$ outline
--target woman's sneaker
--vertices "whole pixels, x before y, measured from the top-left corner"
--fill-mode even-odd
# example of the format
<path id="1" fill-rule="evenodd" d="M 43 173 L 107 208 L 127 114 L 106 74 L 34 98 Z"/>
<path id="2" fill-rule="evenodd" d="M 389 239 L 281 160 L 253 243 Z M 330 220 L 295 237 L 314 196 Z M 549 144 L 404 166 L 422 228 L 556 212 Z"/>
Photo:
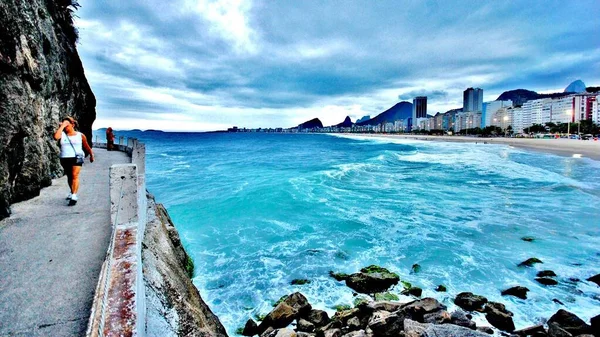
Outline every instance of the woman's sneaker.
<path id="1" fill-rule="evenodd" d="M 69 194 L 66 198 L 65 200 L 71 200 L 72 196 L 72 193 L 69 193 Z"/>
<path id="2" fill-rule="evenodd" d="M 76 194 L 73 194 L 69 200 L 68 206 L 73 206 L 77 204 L 78 198 Z"/>

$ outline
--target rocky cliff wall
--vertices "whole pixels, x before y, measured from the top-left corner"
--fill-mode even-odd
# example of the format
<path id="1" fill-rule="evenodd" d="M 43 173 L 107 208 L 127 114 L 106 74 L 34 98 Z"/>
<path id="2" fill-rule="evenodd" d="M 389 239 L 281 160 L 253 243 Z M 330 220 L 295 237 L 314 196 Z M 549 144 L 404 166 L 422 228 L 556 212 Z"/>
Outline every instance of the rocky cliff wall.
<path id="1" fill-rule="evenodd" d="M 142 248 L 142 255 L 144 279 L 146 287 L 147 335 L 160 337 L 179 336 L 204 336 L 227 337 L 227 333 L 219 320 L 201 298 L 197 289 L 193 284 L 189 275 L 193 268 L 191 260 L 182 246 L 179 235 L 166 210 L 161 204 L 156 204 L 152 196 L 148 194 L 148 221 Z"/>
<path id="2" fill-rule="evenodd" d="M 62 117 L 66 115 L 74 116 L 79 121 L 79 129 L 91 140 L 92 123 L 95 119 L 95 98 L 85 77 L 83 67 L 76 49 L 77 32 L 73 25 L 72 15 L 78 4 L 72 0 L 1 0 L 0 5 L 0 220 L 10 214 L 9 204 L 38 196 L 40 188 L 51 185 L 51 179 L 63 174 L 58 159 L 58 147 L 52 136 Z"/>

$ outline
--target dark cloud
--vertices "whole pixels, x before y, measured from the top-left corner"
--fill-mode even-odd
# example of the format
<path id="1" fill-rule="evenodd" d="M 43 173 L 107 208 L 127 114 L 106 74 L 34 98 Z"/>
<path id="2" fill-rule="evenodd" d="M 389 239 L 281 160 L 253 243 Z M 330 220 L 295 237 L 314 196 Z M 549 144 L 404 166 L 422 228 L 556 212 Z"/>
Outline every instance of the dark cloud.
<path id="1" fill-rule="evenodd" d="M 414 90 L 416 91 L 412 91 L 405 93 L 404 93 L 398 96 L 398 99 L 403 100 L 411 100 L 416 97 L 419 96 L 427 96 L 429 101 L 440 99 L 445 99 L 448 97 L 448 93 L 446 91 L 440 90 L 430 90 L 432 91 L 424 90 Z"/>
<path id="2" fill-rule="evenodd" d="M 262 1 L 244 2 L 235 7 L 234 3 L 216 0 L 183 0 L 167 2 L 155 0 L 87 1 L 79 11 L 81 36 L 79 48 L 89 79 L 99 101 L 99 117 L 119 118 L 111 112 L 118 109 L 147 111 L 151 116 L 176 102 L 182 103 L 168 111 L 196 117 L 202 114 L 191 109 L 197 106 L 209 108 L 264 109 L 264 118 L 261 125 L 268 126 L 275 110 L 284 118 L 291 118 L 287 110 L 316 108 L 338 104 L 359 104 L 363 111 L 354 112 L 375 115 L 379 108 L 393 105 L 396 99 L 407 100 L 422 95 L 439 104 L 462 100 L 461 91 L 468 86 L 480 86 L 488 93 L 520 88 L 541 90 L 567 86 L 572 79 L 581 78 L 590 86 L 600 83 L 600 49 L 595 41 L 600 27 L 600 6 L 593 0 L 568 3 L 558 1 L 532 2 L 526 5 L 510 2 L 474 3 L 470 1 L 446 2 L 434 0 L 411 2 L 357 0 L 342 3 L 331 1 Z M 174 95 L 172 102 L 158 103 L 136 91 L 128 91 L 132 86 Z M 122 97 L 127 92 L 135 97 Z"/>

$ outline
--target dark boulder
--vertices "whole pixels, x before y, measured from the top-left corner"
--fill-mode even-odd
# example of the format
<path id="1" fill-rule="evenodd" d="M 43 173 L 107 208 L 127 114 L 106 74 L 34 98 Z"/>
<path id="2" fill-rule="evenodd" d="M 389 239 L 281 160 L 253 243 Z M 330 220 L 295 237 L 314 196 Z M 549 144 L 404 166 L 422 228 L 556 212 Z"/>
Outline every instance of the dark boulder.
<path id="1" fill-rule="evenodd" d="M 503 304 L 495 302 L 488 302 L 485 307 L 484 311 L 486 315 L 485 316 L 489 323 L 496 328 L 504 331 L 511 332 L 515 330 L 515 326 L 512 317 L 513 313 L 507 310 Z"/>
<path id="2" fill-rule="evenodd" d="M 595 283 L 600 286 L 600 274 L 596 274 L 598 275 L 595 275 L 587 279 L 587 280 Z"/>
<path id="3" fill-rule="evenodd" d="M 379 336 L 397 337 L 404 328 L 404 319 L 407 318 L 403 313 L 397 312 L 399 313 L 381 315 L 377 317 L 372 318 L 368 325 L 374 335 Z"/>
<path id="4" fill-rule="evenodd" d="M 306 317 L 306 319 L 317 327 L 326 326 L 329 322 L 329 317 L 326 311 L 314 309 L 310 311 Z"/>
<path id="5" fill-rule="evenodd" d="M 295 292 L 285 298 L 284 302 L 297 311 L 299 317 L 303 317 L 311 311 L 312 307 L 305 296 L 299 292 Z"/>
<path id="6" fill-rule="evenodd" d="M 557 281 L 551 278 L 545 277 L 539 277 L 534 279 L 541 284 L 546 285 L 557 285 L 558 283 Z"/>
<path id="7" fill-rule="evenodd" d="M 442 311 L 437 311 L 429 313 L 424 314 L 423 317 L 423 323 L 442 324 L 451 323 L 451 314 L 444 310 L 440 310 Z"/>
<path id="8" fill-rule="evenodd" d="M 476 330 L 481 332 L 493 335 L 494 334 L 494 330 L 490 327 L 486 326 L 482 326 L 484 327 L 477 327 Z"/>
<path id="9" fill-rule="evenodd" d="M 557 323 L 549 322 L 548 325 L 548 335 L 551 337 L 573 337 L 573 335 L 564 329 L 558 324 Z"/>
<path id="10" fill-rule="evenodd" d="M 443 285 L 438 285 L 435 289 L 435 291 L 440 292 L 446 292 L 447 290 L 447 288 Z"/>
<path id="11" fill-rule="evenodd" d="M 508 295 L 514 296 L 523 299 L 527 299 L 527 293 L 529 290 L 528 288 L 520 286 L 515 286 L 510 288 L 509 288 L 501 292 L 501 295 L 505 296 Z"/>
<path id="12" fill-rule="evenodd" d="M 536 276 L 539 277 L 556 277 L 557 275 L 551 270 L 542 270 L 544 271 L 539 271 Z"/>
<path id="13" fill-rule="evenodd" d="M 546 332 L 543 325 L 539 324 L 541 325 L 537 325 L 513 331 L 513 335 L 514 334 L 521 336 L 532 336 L 538 333 L 543 333 L 545 334 Z"/>
<path id="14" fill-rule="evenodd" d="M 352 274 L 346 279 L 346 285 L 356 291 L 362 293 L 370 294 L 387 291 L 392 286 L 398 284 L 399 280 L 399 276 L 396 274 L 391 272 L 387 269 L 372 265 L 368 267 L 361 269 L 361 272 Z"/>
<path id="15" fill-rule="evenodd" d="M 533 257 L 534 258 L 530 258 L 518 264 L 519 267 L 530 267 L 538 263 L 543 263 L 542 261 L 537 258 Z"/>
<path id="16" fill-rule="evenodd" d="M 286 303 L 285 302 L 281 302 L 266 316 L 259 326 L 258 329 L 259 334 L 263 333 L 267 330 L 268 326 L 276 329 L 286 327 L 297 317 L 298 311 Z"/>
<path id="17" fill-rule="evenodd" d="M 487 298 L 482 296 L 476 295 L 470 292 L 462 292 L 457 295 L 454 301 L 454 303 L 463 309 L 469 311 L 480 311 L 484 304 L 488 302 Z"/>
<path id="18" fill-rule="evenodd" d="M 471 329 L 476 329 L 476 323 L 470 320 L 467 316 L 463 311 L 457 310 L 451 314 L 451 318 L 450 323 L 453 324 Z"/>
<path id="19" fill-rule="evenodd" d="M 579 317 L 572 313 L 562 309 L 559 309 L 548 321 L 548 323 L 556 323 L 561 328 L 575 336 L 582 334 L 588 334 L 592 333 L 591 327 L 582 320 Z"/>
<path id="20" fill-rule="evenodd" d="M 458 336 L 465 337 L 489 337 L 487 334 L 474 330 L 451 324 L 430 324 L 428 323 L 424 324 L 408 319 L 404 320 L 404 337 L 429 337 L 433 336 L 438 337 L 454 337 Z"/>
<path id="21" fill-rule="evenodd" d="M 297 322 L 296 327 L 298 331 L 307 332 L 313 332 L 315 329 L 315 325 L 312 323 L 304 319 L 301 318 L 297 320 Z"/>
<path id="22" fill-rule="evenodd" d="M 420 297 L 422 294 L 422 289 L 419 287 L 410 287 L 412 288 L 405 289 L 400 293 L 403 295 L 409 295 L 417 297 Z"/>
<path id="23" fill-rule="evenodd" d="M 591 318 L 590 321 L 592 332 L 596 337 L 600 337 L 600 314 Z"/>
<path id="24" fill-rule="evenodd" d="M 399 310 L 399 311 L 411 316 L 422 316 L 426 314 L 444 310 L 448 308 L 435 299 L 433 298 L 423 298 L 425 299 L 418 300 L 404 304 Z"/>
<path id="25" fill-rule="evenodd" d="M 250 319 L 246 322 L 246 323 L 243 329 L 242 334 L 244 336 L 253 336 L 257 334 L 258 334 L 258 327 L 254 320 Z"/>

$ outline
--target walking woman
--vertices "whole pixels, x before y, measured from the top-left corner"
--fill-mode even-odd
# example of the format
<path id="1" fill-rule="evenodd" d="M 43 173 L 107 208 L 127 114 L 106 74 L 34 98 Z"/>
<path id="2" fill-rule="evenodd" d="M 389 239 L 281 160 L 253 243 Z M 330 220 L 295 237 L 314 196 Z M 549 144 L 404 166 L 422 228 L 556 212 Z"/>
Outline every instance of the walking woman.
<path id="1" fill-rule="evenodd" d="M 90 158 L 90 162 L 94 162 L 94 154 L 86 139 L 85 135 L 75 130 L 77 123 L 75 119 L 71 117 L 64 117 L 53 138 L 60 141 L 60 161 L 66 175 L 67 175 L 70 192 L 67 198 L 69 206 L 75 206 L 78 200 L 77 192 L 79 188 L 79 174 L 84 161 L 84 153 L 89 154 Z"/>

